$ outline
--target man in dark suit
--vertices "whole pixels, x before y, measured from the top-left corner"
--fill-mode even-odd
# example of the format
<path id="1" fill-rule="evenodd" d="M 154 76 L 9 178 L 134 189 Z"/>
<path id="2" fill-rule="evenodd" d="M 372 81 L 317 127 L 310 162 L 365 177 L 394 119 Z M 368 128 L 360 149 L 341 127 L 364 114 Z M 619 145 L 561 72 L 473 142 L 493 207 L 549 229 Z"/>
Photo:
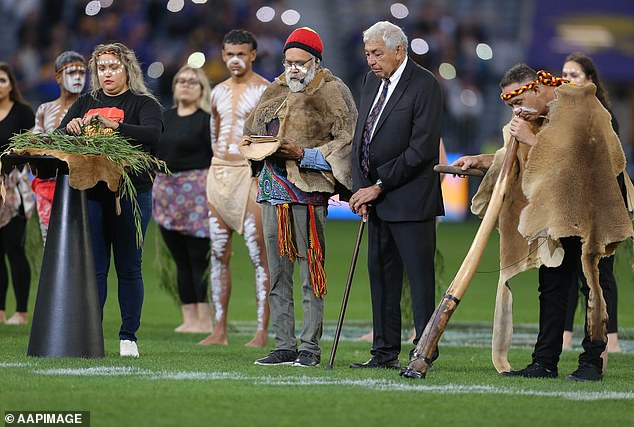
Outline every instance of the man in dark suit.
<path id="1" fill-rule="evenodd" d="M 401 342 L 401 322 L 400 301 L 404 269 L 409 278 L 416 333 L 414 344 L 418 341 L 435 307 L 434 255 L 436 243 L 435 218 L 444 213 L 439 177 L 432 169 L 438 162 L 442 102 L 439 84 L 431 73 L 407 57 L 408 39 L 399 26 L 384 21 L 375 24 L 363 33 L 367 61 L 371 70 L 364 79 L 358 118 L 352 151 L 353 195 L 350 201 L 351 210 L 368 221 L 368 262 L 373 312 L 373 335 L 372 358 L 364 363 L 352 363 L 351 368 L 400 368 L 399 357 Z"/>

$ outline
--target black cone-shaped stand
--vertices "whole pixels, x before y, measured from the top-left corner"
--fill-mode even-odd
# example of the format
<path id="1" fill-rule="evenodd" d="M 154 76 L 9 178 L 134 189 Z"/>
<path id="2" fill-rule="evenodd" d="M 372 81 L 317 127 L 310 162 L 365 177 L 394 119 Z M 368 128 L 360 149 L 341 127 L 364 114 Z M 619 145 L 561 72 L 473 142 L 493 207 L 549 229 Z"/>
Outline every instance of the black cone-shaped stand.
<path id="1" fill-rule="evenodd" d="M 34 311 L 27 355 L 39 357 L 78 357 L 93 358 L 104 357 L 104 347 L 101 310 L 98 297 L 87 206 L 86 192 L 69 187 L 69 175 L 59 173 L 53 202 Z"/>

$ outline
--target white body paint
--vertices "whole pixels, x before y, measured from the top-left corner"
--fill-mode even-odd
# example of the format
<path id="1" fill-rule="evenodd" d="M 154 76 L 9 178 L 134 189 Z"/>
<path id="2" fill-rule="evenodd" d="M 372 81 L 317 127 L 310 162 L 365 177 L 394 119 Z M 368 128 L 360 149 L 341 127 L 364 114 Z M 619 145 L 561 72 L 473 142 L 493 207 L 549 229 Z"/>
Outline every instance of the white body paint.
<path id="1" fill-rule="evenodd" d="M 238 146 L 242 138 L 245 120 L 253 110 L 269 82 L 257 75 L 253 75 L 247 83 L 234 84 L 232 78 L 215 86 L 211 94 L 212 115 L 210 123 L 212 149 L 216 158 L 229 161 L 243 161 L 244 159 L 238 150 Z M 231 283 L 231 279 L 228 262 L 230 255 L 226 253 L 230 244 L 231 230 L 222 228 L 218 213 L 212 209 L 210 220 L 210 226 L 212 246 L 211 259 L 211 290 L 215 312 L 215 322 L 226 321 L 226 307 L 222 307 L 222 297 L 227 301 Z M 244 237 L 250 258 L 255 270 L 255 284 L 257 311 L 257 331 L 265 331 L 268 323 L 267 308 L 268 276 L 263 248 L 258 246 L 258 237 L 261 241 L 261 230 L 258 230 L 255 214 L 247 209 L 243 222 Z M 244 61 L 238 58 L 233 58 L 227 62 L 227 66 L 237 64 L 244 65 Z"/>
<path id="2" fill-rule="evenodd" d="M 513 111 L 516 115 L 522 113 L 522 112 L 531 113 L 537 113 L 537 110 L 529 107 L 521 106 L 519 107 L 515 107 L 513 110 Z"/>
<path id="3" fill-rule="evenodd" d="M 221 301 L 221 296 L 226 290 L 223 278 L 227 273 L 227 269 L 223 264 L 221 260 L 228 242 L 230 235 L 228 230 L 222 228 L 216 217 L 211 217 L 209 220 L 211 243 L 212 241 L 211 256 L 211 265 L 210 284 L 215 314 L 214 315 L 216 322 L 222 319 L 224 315 L 224 310 Z"/>
<path id="4" fill-rule="evenodd" d="M 300 73 L 292 73 L 293 68 L 289 68 L 285 69 L 285 75 L 288 86 L 291 92 L 299 92 L 303 90 L 314 78 L 316 74 L 317 70 L 315 66 L 308 67 L 304 66 L 294 66 Z"/>
<path id="5" fill-rule="evenodd" d="M 257 330 L 264 330 L 266 326 L 264 323 L 264 317 L 267 295 L 266 283 L 268 279 L 268 275 L 262 263 L 267 261 L 262 259 L 261 254 L 261 249 L 258 245 L 258 232 L 256 224 L 256 219 L 252 213 L 248 213 L 245 218 L 244 225 L 244 236 L 246 244 L 251 261 L 255 268 L 255 286 L 257 309 Z"/>
<path id="6" fill-rule="evenodd" d="M 65 89 L 71 93 L 78 94 L 83 90 L 85 83 L 85 67 L 82 67 L 73 65 L 64 69 L 62 72 L 62 84 Z M 82 71 L 83 69 L 84 73 L 79 73 L 75 71 Z"/>
<path id="7" fill-rule="evenodd" d="M 245 61 L 240 58 L 236 57 L 234 57 L 226 61 L 226 65 L 229 70 L 231 66 L 236 65 L 238 65 L 243 71 L 246 67 L 246 65 Z M 230 71 L 235 75 L 239 75 L 241 71 L 236 69 L 237 70 Z"/>
<path id="8" fill-rule="evenodd" d="M 258 84 L 247 84 L 242 91 L 233 90 L 225 81 L 212 89 L 211 98 L 212 108 L 217 116 L 217 120 L 211 119 L 212 146 L 214 155 L 226 160 L 234 160 L 243 159 L 237 147 L 241 140 L 245 120 L 256 105 L 267 86 L 267 82 L 263 80 Z"/>

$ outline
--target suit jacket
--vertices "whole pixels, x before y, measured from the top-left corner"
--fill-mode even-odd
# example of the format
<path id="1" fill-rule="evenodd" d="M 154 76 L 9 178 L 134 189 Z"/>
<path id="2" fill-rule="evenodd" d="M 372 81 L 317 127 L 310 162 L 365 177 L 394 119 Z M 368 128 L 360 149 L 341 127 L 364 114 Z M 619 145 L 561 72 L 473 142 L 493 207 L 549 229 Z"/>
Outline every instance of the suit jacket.
<path id="1" fill-rule="evenodd" d="M 433 171 L 433 166 L 438 164 L 442 102 L 441 92 L 438 82 L 430 72 L 408 58 L 403 74 L 384 108 L 376 126 L 369 150 L 370 162 L 369 178 L 363 175 L 360 164 L 364 126 L 381 83 L 380 79 L 370 72 L 364 77 L 359 108 L 359 114 L 352 149 L 352 159 L 353 191 L 372 185 L 380 178 L 383 182 L 384 192 L 374 205 L 375 212 L 383 221 L 425 221 L 444 214 L 444 210 L 439 175 Z"/>

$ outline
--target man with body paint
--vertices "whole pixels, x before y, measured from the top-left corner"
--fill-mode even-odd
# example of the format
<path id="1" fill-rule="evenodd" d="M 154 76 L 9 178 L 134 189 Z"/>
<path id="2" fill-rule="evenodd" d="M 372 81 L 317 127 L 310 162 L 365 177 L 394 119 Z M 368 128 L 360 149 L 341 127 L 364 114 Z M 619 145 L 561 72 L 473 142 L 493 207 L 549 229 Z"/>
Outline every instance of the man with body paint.
<path id="1" fill-rule="evenodd" d="M 257 41 L 250 32 L 242 30 L 232 30 L 224 36 L 222 55 L 230 74 L 229 78 L 216 86 L 211 92 L 211 139 L 213 156 L 208 178 L 207 191 L 210 211 L 211 253 L 211 287 L 214 310 L 215 324 L 213 333 L 199 343 L 201 345 L 228 344 L 226 329 L 228 304 L 231 290 L 231 276 L 229 265 L 232 249 L 232 235 L 234 231 L 243 234 L 251 261 L 255 269 L 255 288 L 257 312 L 257 328 L 254 338 L 245 345 L 261 348 L 266 345 L 268 337 L 269 306 L 267 298 L 269 290 L 269 273 L 262 229 L 261 208 L 255 200 L 257 192 L 257 183 L 251 176 L 251 169 L 248 162 L 237 149 L 243 134 L 244 121 L 256 105 L 269 82 L 251 69 L 256 57 Z"/>
<path id="2" fill-rule="evenodd" d="M 70 107 L 77 99 L 85 86 L 86 72 L 86 61 L 82 55 L 74 51 L 64 51 L 56 58 L 55 63 L 56 80 L 60 88 L 60 95 L 57 99 L 40 105 L 36 113 L 34 133 L 42 133 L 54 131 L 59 125 Z M 43 179 L 35 177 L 32 182 L 32 188 L 36 196 L 36 202 L 42 236 L 45 243 L 47 232 L 55 186 L 55 178 Z"/>

